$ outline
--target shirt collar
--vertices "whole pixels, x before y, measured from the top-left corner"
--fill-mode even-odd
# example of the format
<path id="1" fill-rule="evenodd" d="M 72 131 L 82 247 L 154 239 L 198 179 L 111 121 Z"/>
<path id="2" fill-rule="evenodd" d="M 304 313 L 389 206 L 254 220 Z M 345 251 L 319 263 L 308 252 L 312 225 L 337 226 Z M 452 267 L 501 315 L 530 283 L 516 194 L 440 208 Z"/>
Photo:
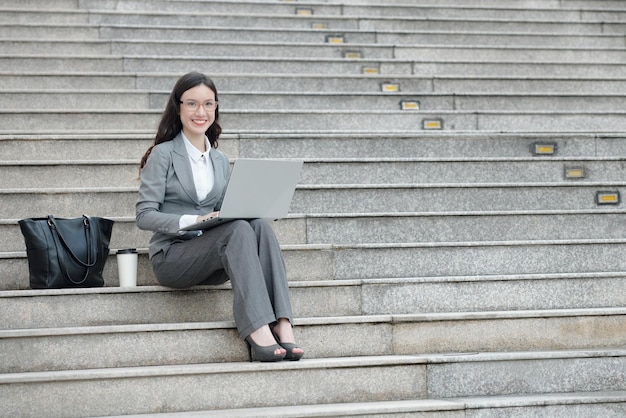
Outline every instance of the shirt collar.
<path id="1" fill-rule="evenodd" d="M 208 159 L 211 148 L 210 143 L 205 135 L 205 145 L 207 150 L 205 153 L 201 153 L 195 146 L 193 146 L 186 136 L 181 132 L 187 152 L 190 158 L 195 162 L 201 161 L 204 155 Z"/>

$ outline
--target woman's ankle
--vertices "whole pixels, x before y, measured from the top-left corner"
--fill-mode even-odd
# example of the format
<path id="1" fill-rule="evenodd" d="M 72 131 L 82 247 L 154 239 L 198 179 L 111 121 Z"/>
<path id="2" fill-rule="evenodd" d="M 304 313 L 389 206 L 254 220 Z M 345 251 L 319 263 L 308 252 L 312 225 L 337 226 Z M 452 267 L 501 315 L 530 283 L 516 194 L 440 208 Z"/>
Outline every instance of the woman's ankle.
<path id="1" fill-rule="evenodd" d="M 293 327 L 290 321 L 286 318 L 279 318 L 277 322 L 272 331 L 277 337 L 280 341 L 279 342 L 291 343 L 295 343 L 295 336 L 293 332 Z"/>
<path id="2" fill-rule="evenodd" d="M 252 332 L 249 336 L 257 345 L 265 347 L 277 344 L 277 342 L 272 333 L 268 325 L 266 325 Z"/>

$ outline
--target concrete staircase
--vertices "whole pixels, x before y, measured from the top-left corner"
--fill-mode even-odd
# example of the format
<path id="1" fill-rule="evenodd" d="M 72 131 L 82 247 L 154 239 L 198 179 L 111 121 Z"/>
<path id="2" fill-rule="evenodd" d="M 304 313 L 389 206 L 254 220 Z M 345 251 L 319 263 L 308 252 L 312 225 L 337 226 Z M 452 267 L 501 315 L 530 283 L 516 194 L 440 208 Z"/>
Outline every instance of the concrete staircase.
<path id="1" fill-rule="evenodd" d="M 625 5 L 615 0 L 443 0 L 211 1 L 189 0 L 57 0 L 53 2 L 0 0 L 0 375 L 0 417 L 162 416 L 287 417 L 353 416 L 358 417 L 622 417 L 626 415 L 626 235 L 624 203 L 626 146 Z M 230 286 L 200 287 L 178 292 L 156 285 L 146 255 L 149 235 L 135 228 L 134 216 L 139 158 L 149 144 L 165 100 L 176 78 L 191 69 L 211 74 L 220 92 L 220 112 L 225 132 L 219 146 L 232 158 L 301 158 L 306 162 L 289 217 L 275 223 L 287 263 L 299 341 L 307 350 L 305 361 L 273 364 L 249 363 L 232 321 Z M 118 288 L 115 256 L 107 261 L 104 289 L 29 291 L 27 261 L 17 219 L 48 214 L 71 217 L 87 214 L 115 219 L 111 248 L 140 247 L 139 288 Z"/>

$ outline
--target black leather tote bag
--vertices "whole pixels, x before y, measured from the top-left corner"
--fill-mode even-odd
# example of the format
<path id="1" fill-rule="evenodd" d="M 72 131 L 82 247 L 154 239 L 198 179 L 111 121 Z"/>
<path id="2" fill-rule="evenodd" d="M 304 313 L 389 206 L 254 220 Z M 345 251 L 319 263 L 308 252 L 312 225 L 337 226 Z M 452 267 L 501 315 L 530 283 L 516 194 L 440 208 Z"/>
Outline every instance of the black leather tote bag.
<path id="1" fill-rule="evenodd" d="M 109 254 L 109 244 L 114 221 L 103 218 L 84 216 L 80 218 L 56 218 L 51 214 L 46 218 L 33 218 L 23 219 L 18 222 L 25 241 L 28 261 L 30 288 L 37 289 L 79 287 L 101 287 L 105 284 L 102 273 Z"/>

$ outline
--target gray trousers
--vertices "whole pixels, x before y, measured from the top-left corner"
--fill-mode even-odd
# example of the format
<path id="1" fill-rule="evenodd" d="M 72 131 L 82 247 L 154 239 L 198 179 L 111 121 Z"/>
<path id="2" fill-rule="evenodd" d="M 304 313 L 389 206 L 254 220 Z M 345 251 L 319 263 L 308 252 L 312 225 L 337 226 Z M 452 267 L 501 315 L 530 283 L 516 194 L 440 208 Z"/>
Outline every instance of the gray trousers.
<path id="1" fill-rule="evenodd" d="M 286 318 L 293 323 L 285 266 L 279 244 L 271 227 L 266 221 L 256 219 L 250 221 L 242 220 L 232 221 L 205 231 L 201 236 L 188 240 L 174 242 L 166 251 L 158 253 L 152 257 L 153 272 L 161 285 L 179 289 L 199 285 L 214 285 L 224 283 L 230 279 L 234 293 L 233 312 L 239 334 L 243 338 L 262 326 L 276 322 L 280 318 Z"/>

